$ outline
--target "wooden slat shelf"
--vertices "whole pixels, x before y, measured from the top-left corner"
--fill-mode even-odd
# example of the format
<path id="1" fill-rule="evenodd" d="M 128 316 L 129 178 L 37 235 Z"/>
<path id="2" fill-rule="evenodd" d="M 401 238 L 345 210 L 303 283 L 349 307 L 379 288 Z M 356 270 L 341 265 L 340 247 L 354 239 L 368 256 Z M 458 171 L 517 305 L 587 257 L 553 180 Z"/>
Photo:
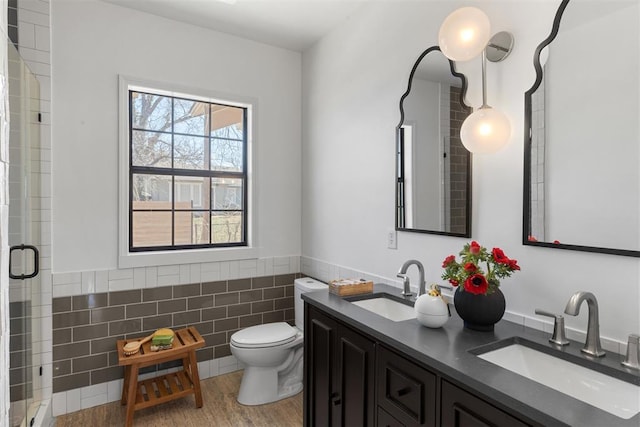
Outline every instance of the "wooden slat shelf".
<path id="1" fill-rule="evenodd" d="M 184 370 L 176 373 L 171 373 L 143 381 L 138 381 L 138 390 L 136 397 L 135 406 L 136 410 L 157 405 L 179 398 L 190 395 L 194 393 L 194 385 L 184 373 Z M 165 380 L 170 384 L 171 388 L 167 389 L 164 382 Z"/>
<path id="2" fill-rule="evenodd" d="M 173 348 L 156 352 L 150 350 L 150 342 L 144 343 L 137 354 L 128 356 L 124 355 L 123 348 L 127 342 L 136 341 L 136 339 L 118 340 L 116 345 L 119 357 L 119 365 L 125 366 L 125 375 L 121 403 L 127 405 L 126 427 L 130 427 L 133 423 L 133 414 L 137 410 L 153 406 L 194 394 L 197 408 L 202 407 L 203 403 L 201 391 L 195 350 L 204 346 L 204 340 L 193 326 L 176 331 L 173 343 Z M 140 369 L 149 366 L 180 359 L 182 360 L 183 369 L 153 378 L 138 381 L 138 374 Z"/>
<path id="3" fill-rule="evenodd" d="M 144 367 L 179 359 L 186 356 L 191 349 L 195 350 L 204 346 L 204 340 L 194 327 L 187 328 L 175 331 L 176 335 L 173 342 L 173 348 L 168 350 L 163 350 L 156 352 L 150 351 L 151 342 L 144 343 L 137 354 L 129 356 L 124 356 L 123 348 L 127 343 L 137 341 L 143 337 L 124 340 L 118 340 L 116 344 L 119 358 L 119 365 L 124 366 L 134 364 Z M 176 352 L 180 353 L 181 357 L 176 357 Z"/>

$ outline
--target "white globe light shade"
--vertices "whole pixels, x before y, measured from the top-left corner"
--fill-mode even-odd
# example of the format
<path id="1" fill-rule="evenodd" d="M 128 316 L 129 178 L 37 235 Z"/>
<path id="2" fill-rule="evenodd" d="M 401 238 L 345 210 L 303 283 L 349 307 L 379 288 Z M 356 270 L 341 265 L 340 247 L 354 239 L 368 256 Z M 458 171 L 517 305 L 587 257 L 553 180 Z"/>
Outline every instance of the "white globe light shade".
<path id="1" fill-rule="evenodd" d="M 472 153 L 485 154 L 493 153 L 499 150 L 505 146 L 509 140 L 511 135 L 511 129 L 509 120 L 503 113 L 490 107 L 485 107 L 479 109 L 465 119 L 461 127 L 460 134 L 461 140 L 464 146 Z"/>
<path id="2" fill-rule="evenodd" d="M 463 7 L 453 12 L 447 16 L 441 25 L 438 38 L 441 51 L 448 58 L 454 61 L 467 61 L 479 55 L 485 48 L 491 37 L 490 21 L 486 14 L 480 9 L 473 7 Z"/>

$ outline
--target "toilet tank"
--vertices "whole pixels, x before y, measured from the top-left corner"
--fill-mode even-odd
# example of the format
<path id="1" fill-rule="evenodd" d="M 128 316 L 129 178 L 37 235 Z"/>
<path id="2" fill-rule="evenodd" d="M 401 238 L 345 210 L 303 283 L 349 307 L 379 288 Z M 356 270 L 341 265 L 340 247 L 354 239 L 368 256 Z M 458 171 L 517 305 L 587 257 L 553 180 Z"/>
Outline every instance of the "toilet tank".
<path id="1" fill-rule="evenodd" d="M 294 300 L 295 322 L 296 327 L 302 331 L 304 328 L 304 302 L 301 297 L 302 293 L 324 290 L 328 289 L 327 284 L 311 278 L 306 277 L 297 279 L 294 282 Z"/>

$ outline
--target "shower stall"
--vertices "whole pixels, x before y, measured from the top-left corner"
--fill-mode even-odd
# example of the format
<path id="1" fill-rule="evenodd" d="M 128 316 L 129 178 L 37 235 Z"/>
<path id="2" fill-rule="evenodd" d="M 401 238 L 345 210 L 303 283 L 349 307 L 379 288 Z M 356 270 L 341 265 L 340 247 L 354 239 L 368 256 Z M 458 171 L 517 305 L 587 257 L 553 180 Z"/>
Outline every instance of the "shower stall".
<path id="1" fill-rule="evenodd" d="M 24 63 L 13 43 L 8 42 L 8 53 L 9 117 L 10 121 L 8 190 L 9 202 L 8 241 L 10 247 L 9 268 L 9 304 L 10 334 L 9 345 L 10 427 L 33 425 L 43 394 L 42 368 L 43 364 L 43 318 L 47 313 L 43 306 L 44 297 L 51 297 L 42 292 L 39 274 L 39 248 L 41 244 L 40 141 L 40 88 L 35 76 Z"/>

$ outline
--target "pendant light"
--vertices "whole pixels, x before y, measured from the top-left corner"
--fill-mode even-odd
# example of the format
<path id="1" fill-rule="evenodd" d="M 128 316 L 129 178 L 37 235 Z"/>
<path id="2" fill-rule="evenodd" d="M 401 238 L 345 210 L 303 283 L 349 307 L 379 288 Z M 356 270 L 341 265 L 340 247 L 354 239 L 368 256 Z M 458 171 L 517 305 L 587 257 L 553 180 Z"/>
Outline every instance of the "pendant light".
<path id="1" fill-rule="evenodd" d="M 511 127 L 508 118 L 500 111 L 493 108 L 487 104 L 486 87 L 486 68 L 487 54 L 483 49 L 482 56 L 482 105 L 463 121 L 460 131 L 460 137 L 463 144 L 468 151 L 479 154 L 488 154 L 496 152 L 505 146 L 508 142 L 511 136 Z"/>
<path id="2" fill-rule="evenodd" d="M 491 34 L 490 21 L 486 14 L 480 9 L 473 7 L 464 7 L 453 12 L 445 19 L 441 25 L 438 38 L 440 49 L 446 57 L 454 61 L 467 61 L 475 57 L 483 51 L 489 41 Z"/>
<path id="3" fill-rule="evenodd" d="M 487 104 L 486 88 L 486 61 L 497 62 L 504 60 L 512 50 L 513 44 L 513 36 L 507 32 L 500 32 L 490 38 L 490 25 L 488 17 L 482 10 L 472 7 L 464 7 L 453 12 L 443 21 L 439 33 L 439 41 L 441 50 L 446 57 L 454 61 L 467 61 L 482 53 L 482 104 L 476 111 L 466 118 L 461 127 L 460 136 L 463 144 L 467 150 L 473 153 L 484 154 L 493 153 L 504 147 L 509 141 L 511 134 L 511 127 L 508 118 L 501 112 L 493 108 Z"/>

